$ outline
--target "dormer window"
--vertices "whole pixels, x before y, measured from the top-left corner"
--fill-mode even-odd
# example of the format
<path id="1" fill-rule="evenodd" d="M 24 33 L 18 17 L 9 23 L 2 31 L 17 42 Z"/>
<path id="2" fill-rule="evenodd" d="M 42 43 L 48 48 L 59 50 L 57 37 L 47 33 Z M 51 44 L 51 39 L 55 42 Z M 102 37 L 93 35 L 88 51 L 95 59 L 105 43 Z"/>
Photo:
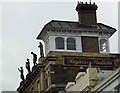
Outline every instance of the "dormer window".
<path id="1" fill-rule="evenodd" d="M 107 52 L 108 52 L 108 47 L 107 40 L 105 39 L 101 39 L 100 42 L 100 52 L 104 53 Z"/>
<path id="2" fill-rule="evenodd" d="M 57 49 L 64 49 L 64 38 L 60 37 L 56 37 L 55 40 L 55 42 L 56 46 L 55 44 L 56 48 Z"/>
<path id="3" fill-rule="evenodd" d="M 74 38 L 67 38 L 67 50 L 76 50 L 76 42 Z"/>

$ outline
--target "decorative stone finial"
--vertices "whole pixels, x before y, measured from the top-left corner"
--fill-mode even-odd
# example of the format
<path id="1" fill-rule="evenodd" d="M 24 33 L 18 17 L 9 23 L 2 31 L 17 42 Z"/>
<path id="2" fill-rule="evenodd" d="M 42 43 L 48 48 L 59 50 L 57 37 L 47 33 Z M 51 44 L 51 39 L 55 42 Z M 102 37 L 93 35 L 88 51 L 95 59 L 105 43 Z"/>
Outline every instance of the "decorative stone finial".
<path id="1" fill-rule="evenodd" d="M 91 0 L 89 1 L 90 3 L 91 5 Z"/>
<path id="2" fill-rule="evenodd" d="M 91 6 L 91 2 L 90 0 L 90 4 Z"/>

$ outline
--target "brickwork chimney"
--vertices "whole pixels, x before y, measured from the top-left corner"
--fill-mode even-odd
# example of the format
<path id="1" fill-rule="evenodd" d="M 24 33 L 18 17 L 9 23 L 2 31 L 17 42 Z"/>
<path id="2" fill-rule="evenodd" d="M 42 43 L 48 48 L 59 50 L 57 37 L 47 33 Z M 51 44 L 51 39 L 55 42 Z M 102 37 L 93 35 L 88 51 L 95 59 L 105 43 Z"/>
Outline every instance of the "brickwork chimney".
<path id="1" fill-rule="evenodd" d="M 78 13 L 78 20 L 80 24 L 93 25 L 95 25 L 97 22 L 96 11 L 98 7 L 97 6 L 94 2 L 92 5 L 90 1 L 89 5 L 86 1 L 86 3 L 80 2 L 78 2 L 76 9 L 76 10 Z"/>

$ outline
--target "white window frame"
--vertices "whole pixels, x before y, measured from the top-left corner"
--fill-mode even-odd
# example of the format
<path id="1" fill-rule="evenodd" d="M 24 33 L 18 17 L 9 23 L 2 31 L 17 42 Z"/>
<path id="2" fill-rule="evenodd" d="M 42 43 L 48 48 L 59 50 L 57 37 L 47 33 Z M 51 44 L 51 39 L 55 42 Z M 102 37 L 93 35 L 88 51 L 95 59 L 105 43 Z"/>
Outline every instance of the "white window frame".
<path id="1" fill-rule="evenodd" d="M 67 50 L 76 50 L 76 39 L 72 37 L 68 37 L 66 40 L 66 44 Z M 73 48 L 75 49 L 68 49 L 68 48 L 70 45 L 75 47 Z M 68 39 L 71 39 L 75 42 L 68 42 Z"/>
<path id="2" fill-rule="evenodd" d="M 55 39 L 55 49 L 64 50 L 65 48 L 65 41 L 63 37 L 57 37 Z M 58 42 L 57 39 L 60 38 L 62 40 L 64 40 L 62 41 L 64 42 L 60 41 Z M 63 48 L 59 48 L 58 46 L 63 46 Z M 61 43 L 62 42 L 63 43 L 63 45 L 58 43 Z"/>
<path id="3" fill-rule="evenodd" d="M 99 41 L 99 47 L 100 53 L 108 53 L 109 51 L 109 47 L 108 40 L 104 38 L 101 38 Z"/>

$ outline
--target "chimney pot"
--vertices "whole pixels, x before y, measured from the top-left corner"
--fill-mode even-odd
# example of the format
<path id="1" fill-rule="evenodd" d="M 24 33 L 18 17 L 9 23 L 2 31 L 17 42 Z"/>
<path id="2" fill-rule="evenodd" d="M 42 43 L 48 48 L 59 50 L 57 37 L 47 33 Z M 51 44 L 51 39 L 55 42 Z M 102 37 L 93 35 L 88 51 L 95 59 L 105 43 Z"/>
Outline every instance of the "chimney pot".
<path id="1" fill-rule="evenodd" d="M 82 4 L 78 4 L 76 8 L 76 10 L 78 13 L 78 19 L 79 23 L 84 24 L 90 25 L 94 25 L 97 24 L 97 20 L 96 13 L 97 7 L 98 9 L 97 5 L 94 4 L 96 3 L 90 4 L 92 3 L 88 4 L 87 5 L 87 1 L 84 5 L 82 1 Z"/>

